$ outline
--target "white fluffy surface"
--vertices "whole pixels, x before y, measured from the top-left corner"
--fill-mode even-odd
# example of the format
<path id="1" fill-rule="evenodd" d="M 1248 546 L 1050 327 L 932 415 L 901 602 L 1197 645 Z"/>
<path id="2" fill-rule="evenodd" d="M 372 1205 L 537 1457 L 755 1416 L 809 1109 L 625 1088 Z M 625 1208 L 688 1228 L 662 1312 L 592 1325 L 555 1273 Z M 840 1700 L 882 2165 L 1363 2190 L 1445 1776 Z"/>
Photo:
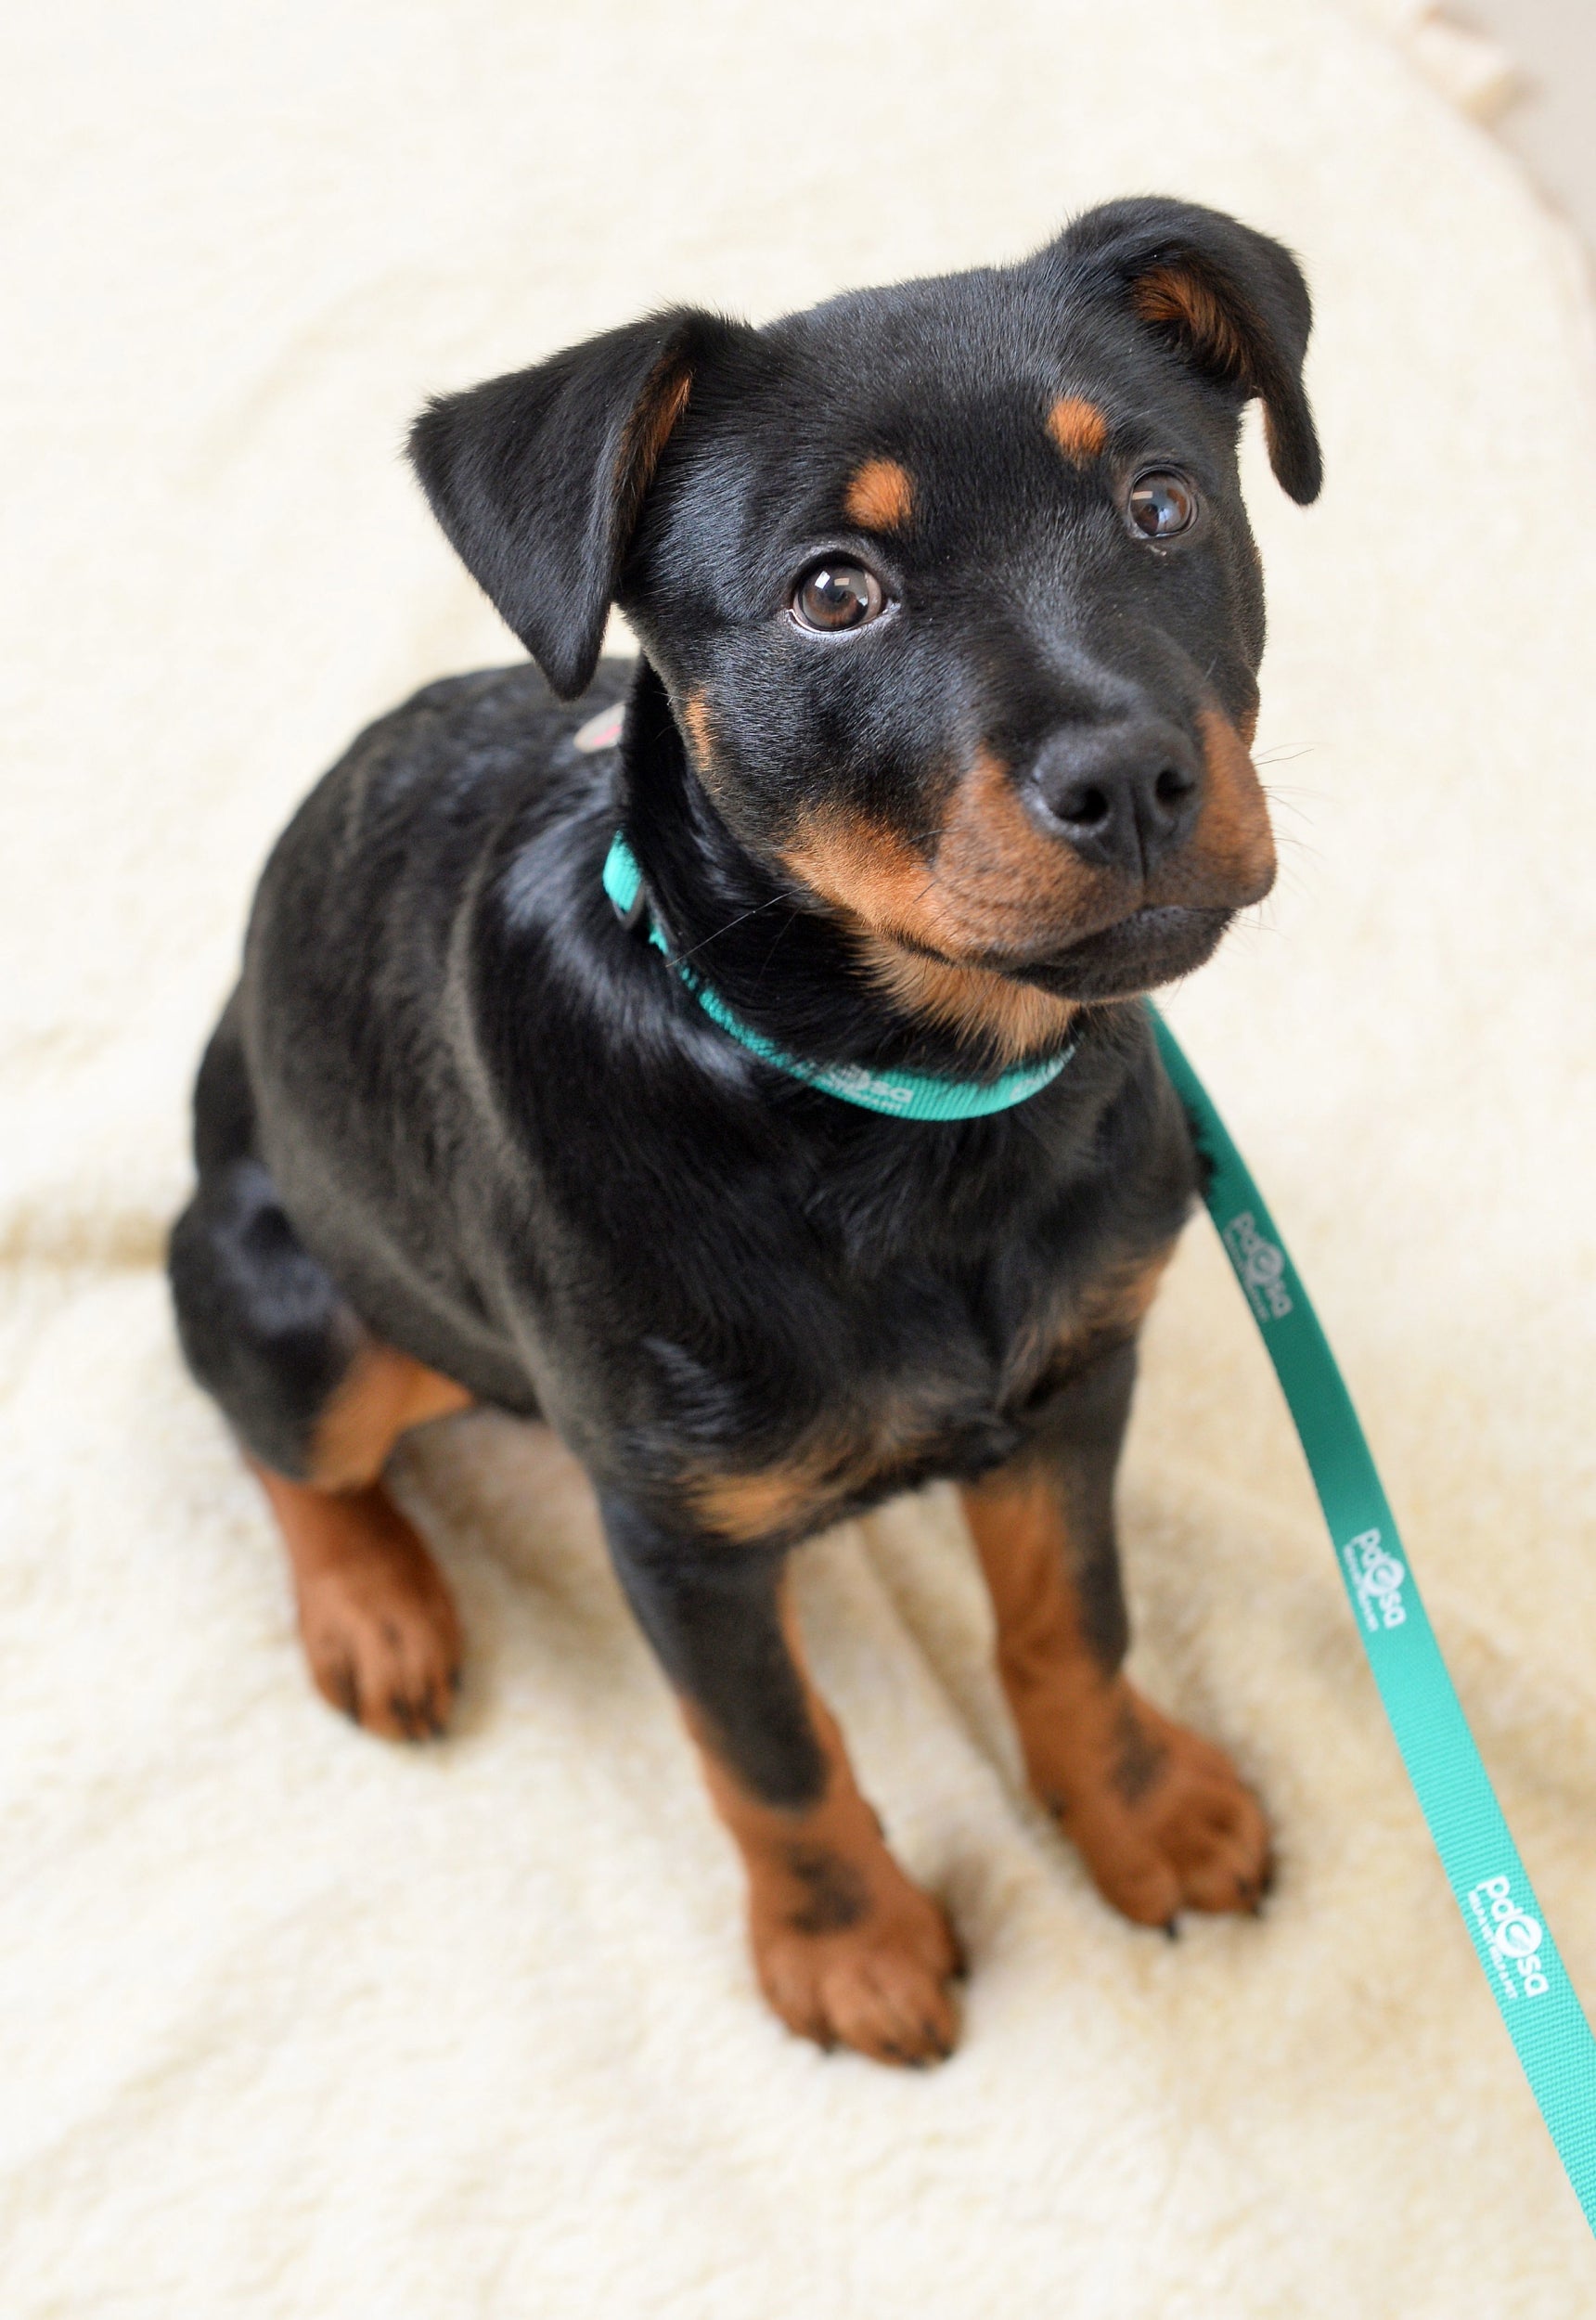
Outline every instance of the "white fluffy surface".
<path id="1" fill-rule="evenodd" d="M 1294 1241 L 1361 1403 L 1470 1713 L 1577 1980 L 1596 1998 L 1596 1587 L 1589 1351 L 1595 1257 L 1589 651 L 1596 603 L 1589 312 L 1564 249 L 1502 159 L 1366 27 L 1303 0 L 936 0 L 850 12 L 480 0 L 116 10 L 103 1 L 12 24 L 0 146 L 23 318 L 4 367 L 6 532 L 3 1031 L 0 1671 L 0 2308 L 9 2320 L 768 2320 L 1496 2315 L 1556 2320 L 1596 2307 L 1596 2262 L 1408 1796 L 1260 1349 L 1202 1223 L 1154 1318 L 1123 1495 L 1142 1680 L 1236 1753 L 1277 1816 L 1283 1875 L 1263 1924 L 1198 1923 L 1173 1947 L 1115 1921 L 1019 1790 L 976 1577 L 946 1500 L 903 1503 L 808 1552 L 801 1592 L 815 1659 L 906 1863 L 947 1897 L 975 1961 L 962 2052 L 937 2074 L 900 2077 L 791 2043 L 761 2007 L 742 1949 L 738 1879 L 662 1684 L 617 1601 L 582 1481 L 549 1440 L 487 1416 L 442 1426 L 404 1455 L 403 1488 L 458 1589 L 471 1647 L 458 1735 L 420 1754 L 363 1739 L 312 1697 L 264 1507 L 176 1360 L 157 1263 L 186 1189 L 186 1089 L 271 834 L 354 727 L 427 677 L 511 653 L 428 520 L 395 453 L 418 401 L 674 296 L 766 315 L 844 284 L 1022 252 L 1091 200 L 1153 186 L 1232 207 L 1306 253 L 1320 310 L 1311 369 L 1332 480 L 1319 509 L 1292 509 L 1248 454 L 1273 609 L 1262 735 L 1286 864 L 1280 896 L 1180 1000 L 1177 1015 Z"/>

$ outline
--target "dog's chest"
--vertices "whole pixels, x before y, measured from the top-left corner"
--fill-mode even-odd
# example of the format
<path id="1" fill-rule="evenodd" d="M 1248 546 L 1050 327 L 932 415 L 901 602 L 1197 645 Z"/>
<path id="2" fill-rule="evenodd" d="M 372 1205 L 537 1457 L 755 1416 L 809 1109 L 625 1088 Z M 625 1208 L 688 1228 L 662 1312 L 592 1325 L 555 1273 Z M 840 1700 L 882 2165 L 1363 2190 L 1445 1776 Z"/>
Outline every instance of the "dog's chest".
<path id="1" fill-rule="evenodd" d="M 1093 1300 L 1042 1282 L 1003 1326 L 994 1326 L 993 1300 L 922 1278 L 908 1284 L 879 1284 L 874 1296 L 838 1313 L 830 1354 L 811 1344 L 802 1374 L 792 1373 L 791 1424 L 782 1426 L 777 1408 L 748 1409 L 746 1433 L 689 1453 L 684 1481 L 695 1514 L 724 1535 L 750 1539 L 816 1524 L 934 1478 L 972 1479 L 1017 1454 L 1036 1411 L 1088 1350 L 1095 1334 Z"/>

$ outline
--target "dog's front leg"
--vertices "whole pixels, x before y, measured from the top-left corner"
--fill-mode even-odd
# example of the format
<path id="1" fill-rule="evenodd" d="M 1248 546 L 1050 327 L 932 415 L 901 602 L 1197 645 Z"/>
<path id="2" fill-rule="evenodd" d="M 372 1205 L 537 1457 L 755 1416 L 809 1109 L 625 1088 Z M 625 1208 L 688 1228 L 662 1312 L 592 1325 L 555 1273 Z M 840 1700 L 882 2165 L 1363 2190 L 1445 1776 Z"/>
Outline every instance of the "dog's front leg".
<path id="1" fill-rule="evenodd" d="M 873 1811 L 857 1788 L 835 1721 L 807 1678 L 779 1551 L 670 1535 L 629 1507 L 606 1500 L 602 1508 L 612 1557 L 632 1606 L 677 1693 L 717 1811 L 740 1848 L 747 1876 L 751 1939 L 758 1976 L 768 2001 L 791 2029 L 827 2046 L 841 2043 L 880 2060 L 915 2065 L 945 2057 L 956 2042 L 958 2017 L 948 1985 L 959 1967 L 957 1945 L 942 1909 L 907 1877 L 888 1851 Z"/>
<path id="2" fill-rule="evenodd" d="M 1113 1524 L 1113 1484 L 1135 1380 L 1135 1347 L 1127 1343 L 1079 1372 L 1055 1394 L 1026 1452 L 962 1493 L 996 1612 L 999 1672 L 1017 1723 L 1031 1785 L 1074 1838 L 1104 1897 L 1135 1921 L 1173 1927 L 1179 1908 L 1224 1911 L 1255 1909 L 1269 1876 L 1269 1832 L 1256 1800 L 1219 1748 L 1164 1716 L 1119 1671 L 1128 1640 Z"/>

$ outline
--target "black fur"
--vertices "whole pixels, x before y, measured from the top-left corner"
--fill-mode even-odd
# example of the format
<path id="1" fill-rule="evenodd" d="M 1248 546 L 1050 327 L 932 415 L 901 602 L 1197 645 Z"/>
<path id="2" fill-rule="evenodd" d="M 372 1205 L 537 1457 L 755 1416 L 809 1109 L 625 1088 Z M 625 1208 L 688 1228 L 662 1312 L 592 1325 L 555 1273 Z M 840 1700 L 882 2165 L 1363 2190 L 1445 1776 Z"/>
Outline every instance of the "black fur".
<path id="1" fill-rule="evenodd" d="M 611 832 L 625 826 L 669 940 L 766 1037 L 808 1057 L 972 1076 L 996 1067 L 995 1050 L 883 997 L 844 922 L 795 883 L 782 851 L 804 814 L 841 806 L 922 844 L 972 746 L 994 750 L 1022 793 L 1045 751 L 1139 720 L 1188 736 L 1203 702 L 1247 719 L 1263 641 L 1262 586 L 1235 479 L 1237 418 L 1249 394 L 1265 397 L 1280 478 L 1300 498 L 1318 487 L 1318 454 L 1299 377 L 1309 311 L 1299 274 L 1280 247 L 1209 212 L 1144 200 L 1097 211 L 1025 264 L 850 295 L 759 330 L 692 313 L 659 316 L 430 408 L 415 432 L 416 466 L 450 537 L 547 675 L 527 665 L 437 683 L 366 732 L 299 810 L 261 880 L 239 986 L 207 1059 L 196 1099 L 200 1191 L 174 1234 L 172 1269 L 186 1354 L 256 1457 L 292 1474 L 362 1326 L 508 1411 L 547 1417 L 592 1475 L 625 1589 L 673 1680 L 697 1700 L 748 1783 L 774 1801 L 812 1795 L 821 1763 L 774 1615 L 779 1553 L 804 1529 L 935 1476 L 972 1477 L 1027 1450 L 1072 1463 L 1095 1545 L 1086 1592 L 1105 1660 L 1124 1650 L 1110 1496 L 1132 1359 L 1107 1347 L 1100 1373 L 1053 1375 L 1042 1356 L 1107 1268 L 1150 1256 L 1178 1232 L 1194 1189 L 1194 1154 L 1134 995 L 1207 956 L 1229 909 L 1162 906 L 1088 934 L 1050 922 L 985 955 L 995 973 L 1081 1001 L 1075 1060 L 1041 1095 L 988 1119 L 901 1124 L 820 1094 L 767 1067 L 715 1027 L 639 928 L 620 926 L 599 883 Z M 864 1431 L 890 1406 L 897 1450 L 749 1548 L 728 1547 L 698 1513 L 703 1475 L 759 1475 L 830 1428 Z M 799 636 L 784 612 L 796 573 L 824 550 L 866 553 L 895 589 L 894 615 L 854 638 Z M 1152 458 L 1180 463 L 1203 498 L 1201 533 L 1168 551 L 1127 536 L 1112 483 Z M 1162 264 L 1191 268 L 1229 318 L 1219 353 L 1137 315 L 1130 286 Z M 900 536 L 865 539 L 841 512 L 848 475 L 880 455 L 915 478 L 915 517 Z M 629 682 L 625 664 L 596 660 L 612 595 L 643 641 L 620 751 L 578 754 L 573 730 Z M 1112 421 L 1115 449 L 1101 473 L 1075 472 L 1046 437 L 1042 415 L 1064 393 L 1089 396 Z M 695 694 L 713 702 L 713 777 L 683 746 L 683 720 Z"/>

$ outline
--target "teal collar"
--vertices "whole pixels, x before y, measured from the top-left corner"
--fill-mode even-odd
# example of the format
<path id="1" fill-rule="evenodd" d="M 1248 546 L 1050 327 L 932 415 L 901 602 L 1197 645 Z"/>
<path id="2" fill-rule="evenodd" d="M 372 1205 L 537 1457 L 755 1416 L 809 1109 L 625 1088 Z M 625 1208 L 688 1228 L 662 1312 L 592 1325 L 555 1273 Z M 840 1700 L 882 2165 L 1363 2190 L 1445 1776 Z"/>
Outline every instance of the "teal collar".
<path id="1" fill-rule="evenodd" d="M 1018 1068 L 990 1081 L 957 1080 L 906 1072 L 880 1072 L 854 1064 L 810 1063 L 786 1052 L 740 1019 L 716 993 L 680 960 L 671 960 L 676 973 L 705 1012 L 727 1034 L 772 1067 L 841 1100 L 881 1114 L 909 1120 L 946 1122 L 983 1116 L 1012 1108 L 1049 1085 L 1064 1069 L 1076 1050 L 1074 1043 L 1043 1063 Z M 620 917 L 631 922 L 645 906 L 639 867 L 624 835 L 615 833 L 602 871 L 605 891 Z M 650 925 L 650 940 L 667 959 L 670 955 L 657 922 Z"/>

